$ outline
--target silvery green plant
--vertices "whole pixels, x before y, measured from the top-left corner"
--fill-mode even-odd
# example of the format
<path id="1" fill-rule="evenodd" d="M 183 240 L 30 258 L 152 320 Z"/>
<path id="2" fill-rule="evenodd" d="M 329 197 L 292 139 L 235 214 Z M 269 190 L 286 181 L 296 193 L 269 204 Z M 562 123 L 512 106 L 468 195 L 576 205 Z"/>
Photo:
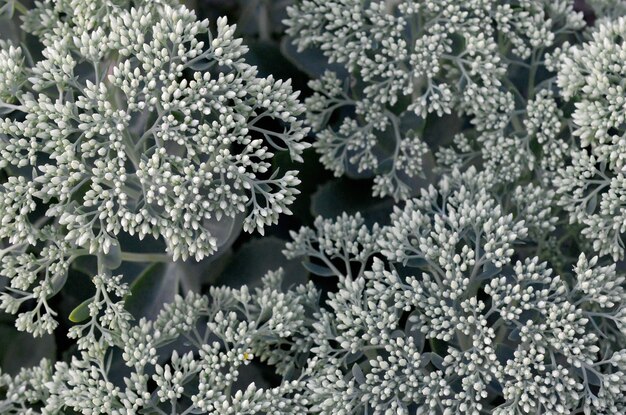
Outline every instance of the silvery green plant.
<path id="1" fill-rule="evenodd" d="M 307 337 L 312 307 L 317 305 L 318 293 L 311 284 L 285 292 L 281 291 L 282 271 L 266 274 L 261 288 L 251 291 L 245 286 L 239 290 L 213 287 L 208 296 L 190 293 L 165 306 L 154 321 L 143 319 L 132 324 L 130 314 L 124 310 L 123 298 L 129 288 L 119 283 L 119 279 L 100 275 L 94 278 L 101 294 L 108 299 L 105 312 L 90 307 L 90 321 L 73 329 L 74 334 L 82 336 L 79 342 L 80 353 L 68 362 L 52 363 L 46 360 L 34 368 L 26 368 L 13 378 L 0 374 L 0 389 L 6 388 L 5 398 L 0 398 L 0 413 L 5 414 L 60 414 L 72 410 L 78 413 L 103 414 L 252 414 L 265 413 L 289 415 L 306 412 L 306 401 L 300 396 L 301 382 L 297 379 L 283 381 L 277 387 L 261 388 L 253 383 L 245 384 L 238 381 L 249 369 L 250 362 L 254 359 L 266 362 L 282 375 L 297 369 L 300 354 L 308 351 L 309 341 Z M 115 380 L 111 369 L 120 369 L 124 379 Z"/>
<path id="2" fill-rule="evenodd" d="M 57 413 L 70 409 L 84 413 L 129 414 L 133 413 L 412 414 L 573 414 L 619 414 L 626 410 L 626 301 L 625 278 L 613 264 L 603 265 L 598 257 L 580 256 L 572 270 L 558 276 L 534 252 L 523 247 L 531 242 L 528 225 L 515 214 L 507 213 L 486 189 L 489 180 L 472 168 L 465 172 L 454 171 L 392 213 L 388 226 L 366 226 L 361 215 L 343 215 L 334 220 L 317 219 L 314 228 L 302 228 L 285 248 L 288 256 L 307 257 L 312 273 L 338 280 L 337 288 L 323 301 L 312 283 L 283 292 L 280 288 L 283 272 L 270 272 L 257 290 L 211 287 L 208 297 L 191 293 L 165 306 L 156 319 L 133 322 L 124 305 L 128 287 L 117 277 L 97 275 L 94 279 L 105 308 L 89 307 L 87 320 L 71 329 L 80 353 L 67 362 L 44 362 L 13 377 L 0 376 L 5 393 L 0 405 L 7 413 Z M 255 358 L 274 366 L 282 381 L 270 390 L 236 382 Z M 115 378 L 113 369 L 123 367 L 121 378 Z"/>
<path id="3" fill-rule="evenodd" d="M 530 238 L 527 224 L 505 211 L 485 189 L 489 183 L 472 168 L 464 173 L 454 172 L 392 212 L 390 226 L 367 228 L 359 215 L 316 221 L 315 229 L 305 228 L 295 234 L 285 253 L 293 256 L 306 255 L 312 262 L 311 271 L 338 279 L 338 291 L 330 293 L 326 307 L 320 310 L 313 325 L 311 356 L 306 369 L 305 396 L 316 414 L 618 414 L 626 412 L 626 303 L 625 278 L 616 271 L 615 265 L 600 266 L 598 257 L 589 258 L 581 254 L 574 268 L 559 277 L 535 253 L 522 250 Z"/>
<path id="4" fill-rule="evenodd" d="M 212 27 L 173 0 L 45 0 L 29 10 L 16 0 L 0 7 L 0 13 L 21 12 L 30 43 L 0 42 L 0 283 L 5 285 L 0 307 L 17 316 L 16 327 L 38 336 L 55 331 L 62 314 L 53 308 L 51 297 L 70 285 L 68 269 L 89 257 L 98 269 L 89 274 L 94 293 L 70 313 L 69 348 L 11 375 L 0 371 L 0 413 L 5 414 L 370 414 L 621 415 L 626 413 L 626 276 L 623 269 L 622 160 L 625 19 L 619 1 L 588 1 L 599 19 L 598 27 L 588 29 L 569 1 L 492 0 L 446 1 L 297 0 L 289 10 L 288 31 L 302 49 L 318 48 L 330 63 L 325 73 L 310 83 L 314 94 L 301 106 L 289 83 L 262 76 L 243 59 L 247 49 L 223 17 Z M 132 301 L 157 280 L 138 287 L 126 273 L 128 263 L 165 263 L 164 274 L 186 272 L 178 260 L 214 258 L 240 229 L 261 231 L 289 211 L 299 184 L 295 171 L 279 172 L 274 152 L 285 149 L 292 160 L 301 161 L 308 129 L 298 117 L 305 114 L 318 134 L 316 145 L 322 162 L 337 174 L 374 177 L 374 194 L 402 200 L 379 226 L 367 212 L 316 218 L 312 226 L 293 231 L 283 253 L 291 260 L 300 258 L 316 282 L 293 286 L 282 268 L 270 272 L 250 287 L 209 287 L 206 294 L 178 295 L 151 315 L 133 312 Z M 127 249 L 137 239 L 165 251 L 148 253 Z M 428 183 L 417 181 L 432 164 L 443 177 Z M 254 0 L 250 8 L 276 3 Z"/>
<path id="5" fill-rule="evenodd" d="M 373 195 L 405 199 L 415 193 L 416 179 L 431 167 L 428 162 L 436 151 L 440 169 L 483 163 L 485 169 L 498 170 L 500 182 L 514 182 L 530 171 L 538 176 L 561 165 L 570 142 L 562 137 L 567 127 L 550 87 L 553 79 L 545 74 L 549 56 L 584 27 L 583 14 L 574 11 L 570 1 L 360 1 L 335 1 L 301 0 L 288 9 L 287 30 L 300 50 L 318 48 L 333 66 L 318 79 L 311 81 L 310 86 L 315 92 L 307 101 L 307 118 L 317 133 L 316 147 L 324 164 L 336 174 L 369 175 L 374 177 Z M 455 124 L 455 116 L 461 117 L 459 132 L 433 130 L 431 126 L 443 123 Z M 439 146 L 453 140 L 454 146 Z"/>
<path id="6" fill-rule="evenodd" d="M 589 41 L 580 46 L 571 48 L 561 55 L 559 62 L 558 84 L 564 98 L 574 103 L 575 109 L 572 115 L 573 133 L 580 141 L 579 147 L 572 152 L 571 162 L 561 170 L 555 181 L 563 208 L 569 212 L 572 223 L 578 223 L 584 226 L 582 233 L 592 241 L 594 249 L 603 255 L 608 254 L 616 260 L 624 258 L 624 242 L 623 235 L 626 230 L 626 215 L 623 202 L 626 189 L 624 172 L 626 167 L 624 160 L 626 134 L 624 108 L 624 78 L 626 74 L 624 63 L 626 28 L 626 18 L 620 18 L 602 23 L 593 33 Z"/>
<path id="7" fill-rule="evenodd" d="M 256 68 L 245 63 L 243 56 L 247 50 L 224 17 L 217 20 L 213 33 L 207 20 L 199 21 L 193 12 L 171 1 L 122 1 L 100 0 L 92 2 L 62 0 L 40 2 L 24 16 L 23 30 L 37 37 L 44 47 L 39 60 L 23 47 L 4 41 L 0 43 L 0 109 L 5 117 L 0 122 L 0 167 L 9 173 L 0 186 L 0 239 L 5 243 L 0 251 L 0 275 L 11 281 L 1 297 L 0 308 L 10 313 L 18 313 L 17 328 L 39 335 L 53 330 L 57 324 L 48 300 L 64 286 L 69 265 L 78 258 L 91 255 L 98 256 L 98 274 L 106 276 L 124 260 L 152 261 L 125 251 L 118 237 L 155 238 L 165 241 L 165 252 L 172 260 L 192 258 L 198 261 L 215 253 L 229 233 L 241 229 L 251 232 L 276 223 L 280 214 L 289 214 L 299 183 L 296 171 L 280 172 L 271 165 L 274 152 L 284 150 L 297 162 L 308 145 L 303 139 L 308 130 L 298 118 L 305 110 L 287 81 L 258 77 Z M 33 300 L 35 306 L 25 310 L 22 305 Z"/>
<path id="8" fill-rule="evenodd" d="M 585 2 L 592 10 L 596 18 L 603 20 L 608 20 L 622 16 L 626 15 L 626 5 L 623 1 L 619 0 L 585 0 Z"/>

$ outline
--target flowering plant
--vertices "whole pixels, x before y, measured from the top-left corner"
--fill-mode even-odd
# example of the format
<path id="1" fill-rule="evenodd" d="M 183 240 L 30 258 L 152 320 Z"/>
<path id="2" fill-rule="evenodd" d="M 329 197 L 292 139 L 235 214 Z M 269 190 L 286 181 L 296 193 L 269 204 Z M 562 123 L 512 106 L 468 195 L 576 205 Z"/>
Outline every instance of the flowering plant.
<path id="1" fill-rule="evenodd" d="M 626 414 L 626 275 L 624 271 L 624 142 L 626 9 L 620 1 L 441 0 L 211 0 L 206 4 L 190 0 L 183 7 L 175 0 L 8 0 L 0 6 L 0 266 L 0 414 L 203 414 L 440 415 Z"/>
<path id="2" fill-rule="evenodd" d="M 285 150 L 297 161 L 308 144 L 302 141 L 308 130 L 297 117 L 305 110 L 287 81 L 258 77 L 255 67 L 247 65 L 243 57 L 246 50 L 224 18 L 217 21 L 216 35 L 210 34 L 208 21 L 199 21 L 192 11 L 163 2 L 130 3 L 57 1 L 41 3 L 26 15 L 23 29 L 39 37 L 44 48 L 37 63 L 21 48 L 2 41 L 1 108 L 7 116 L 0 125 L 0 168 L 8 168 L 9 176 L 0 188 L 1 237 L 9 243 L 1 252 L 0 275 L 10 279 L 9 291 L 2 294 L 1 308 L 15 314 L 26 300 L 36 300 L 36 308 L 20 314 L 17 328 L 39 334 L 52 331 L 56 325 L 47 300 L 64 285 L 70 263 L 84 255 L 98 256 L 98 274 L 106 273 L 133 257 L 118 240 L 121 233 L 140 239 L 161 237 L 172 260 L 192 258 L 199 260 L 214 253 L 224 240 L 240 215 L 245 231 L 254 231 L 277 222 L 280 213 L 288 214 L 299 184 L 296 170 L 280 174 L 271 166 L 273 151 Z M 36 255 L 30 247 L 42 247 Z"/>

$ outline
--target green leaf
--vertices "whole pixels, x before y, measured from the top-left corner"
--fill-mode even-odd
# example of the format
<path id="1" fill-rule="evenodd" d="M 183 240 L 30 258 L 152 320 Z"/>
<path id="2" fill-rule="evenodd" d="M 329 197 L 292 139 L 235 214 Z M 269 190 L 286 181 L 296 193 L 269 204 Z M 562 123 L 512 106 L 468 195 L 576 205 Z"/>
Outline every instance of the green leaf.
<path id="1" fill-rule="evenodd" d="M 344 212 L 349 214 L 362 213 L 366 224 L 370 225 L 376 222 L 380 224 L 386 223 L 393 208 L 394 204 L 392 199 L 388 198 L 382 199 L 371 197 L 371 186 L 369 181 L 357 180 L 352 180 L 344 177 L 329 182 L 319 187 L 317 191 L 312 196 L 311 210 L 313 215 L 331 219 L 340 215 Z"/>
<path id="2" fill-rule="evenodd" d="M 20 30 L 18 26 L 15 21 L 15 18 L 9 18 L 4 16 L 0 18 L 0 39 L 9 40 L 15 45 L 19 45 L 20 39 Z"/>
<path id="3" fill-rule="evenodd" d="M 443 359 L 440 355 L 434 352 L 428 352 L 423 354 L 422 355 L 422 360 L 421 365 L 425 366 L 429 363 L 432 363 L 434 367 L 440 370 L 444 369 Z"/>
<path id="4" fill-rule="evenodd" d="M 446 355 L 447 353 L 448 344 L 442 340 L 431 338 L 429 341 L 430 347 L 433 352 L 434 355 L 440 354 L 441 355 Z"/>
<path id="5" fill-rule="evenodd" d="M 515 342 L 519 342 L 521 339 L 521 330 L 518 328 L 516 328 L 512 330 L 507 337 L 510 340 Z"/>
<path id="6" fill-rule="evenodd" d="M 144 317 L 150 319 L 154 319 L 158 314 L 164 303 L 172 302 L 178 291 L 178 274 L 168 270 L 170 264 L 160 263 L 154 263 L 145 268 L 143 272 L 133 281 L 130 287 L 130 296 L 126 299 L 125 308 L 137 319 Z"/>
<path id="7" fill-rule="evenodd" d="M 267 272 L 283 268 L 285 276 L 285 286 L 295 285 L 307 282 L 308 273 L 301 263 L 299 259 L 287 260 L 282 253 L 286 241 L 273 236 L 261 238 L 255 238 L 244 244 L 233 256 L 215 283 L 222 284 L 232 287 L 240 287 L 245 284 L 251 287 L 258 286 L 262 278 Z"/>
<path id="8" fill-rule="evenodd" d="M 163 305 L 174 301 L 176 294 L 185 295 L 188 291 L 199 292 L 205 276 L 220 257 L 215 255 L 199 262 L 193 260 L 170 263 L 155 263 L 148 266 L 141 273 L 130 285 L 130 295 L 126 300 L 126 309 L 137 319 L 144 317 L 150 320 L 154 319 L 162 309 Z"/>
<path id="9" fill-rule="evenodd" d="M 90 255 L 85 255 L 77 258 L 72 262 L 71 266 L 72 270 L 74 270 L 86 275 L 90 278 L 98 274 L 97 265 L 97 260 L 96 256 Z"/>
<path id="10" fill-rule="evenodd" d="M 516 347 L 512 347 L 509 345 L 503 343 L 499 343 L 496 348 L 496 355 L 499 361 L 505 362 L 505 361 L 509 360 L 514 359 Z M 518 340 L 514 340 L 515 344 L 516 344 Z"/>
<path id="11" fill-rule="evenodd" d="M 34 337 L 29 333 L 16 331 L 18 330 L 11 325 L 2 324 L 0 327 L 0 365 L 2 371 L 12 375 L 16 375 L 20 369 L 32 367 L 38 365 L 43 358 L 55 360 L 57 346 L 53 335 L 44 335 L 41 337 Z"/>
<path id="12" fill-rule="evenodd" d="M 428 261 L 424 258 L 416 256 L 413 256 L 406 260 L 405 259 L 404 265 L 407 266 L 414 268 L 418 268 L 425 267 L 428 263 Z"/>
<path id="13" fill-rule="evenodd" d="M 335 273 L 330 269 L 324 266 L 319 265 L 306 261 L 302 262 L 302 263 L 304 267 L 305 268 L 312 273 L 319 276 L 335 276 Z"/>
<path id="14" fill-rule="evenodd" d="M 422 351 L 424 347 L 425 343 L 425 338 L 424 333 L 421 332 L 419 324 L 415 322 L 411 322 L 409 316 L 409 321 L 405 328 L 404 335 L 408 338 L 412 338 L 415 345 L 418 351 Z"/>
<path id="15" fill-rule="evenodd" d="M 107 254 L 102 254 L 101 257 L 104 266 L 109 269 L 114 270 L 120 267 L 122 263 L 121 251 L 120 246 L 118 241 L 114 240 Z"/>
<path id="16" fill-rule="evenodd" d="M 216 238 L 217 242 L 217 251 L 212 254 L 210 258 L 215 259 L 229 249 L 242 231 L 242 225 L 245 218 L 245 214 L 239 214 L 234 217 L 223 217 L 219 220 L 205 220 L 202 225 L 209 230 L 212 236 Z"/>
<path id="17" fill-rule="evenodd" d="M 348 73 L 343 65 L 335 64 L 329 64 L 327 59 L 321 50 L 313 47 L 309 47 L 302 51 L 298 51 L 297 47 L 293 42 L 293 38 L 286 36 L 282 39 L 280 47 L 283 55 L 294 65 L 300 70 L 314 79 L 320 78 L 327 70 L 337 73 L 339 79 L 347 78 Z"/>
<path id="18" fill-rule="evenodd" d="M 476 276 L 477 281 L 478 280 L 490 280 L 495 276 L 501 273 L 502 272 L 502 268 L 501 267 L 497 267 L 491 263 L 489 263 L 484 266 L 483 267 L 482 272 Z"/>
<path id="19" fill-rule="evenodd" d="M 63 274 L 55 274 L 51 281 L 51 285 L 52 295 L 56 295 L 65 285 L 66 282 L 68 278 L 68 272 L 67 270 L 62 273 Z"/>
<path id="20" fill-rule="evenodd" d="M 0 17 L 5 18 L 12 18 L 15 10 L 14 0 L 8 0 L 4 5 L 0 6 Z"/>
<path id="21" fill-rule="evenodd" d="M 93 301 L 95 297 L 92 297 L 87 299 L 80 304 L 75 308 L 72 311 L 69 316 L 69 320 L 75 323 L 79 323 L 86 320 L 90 317 L 89 310 L 89 306 Z"/>
<path id="22" fill-rule="evenodd" d="M 352 368 L 351 372 L 356 382 L 360 385 L 365 384 L 366 380 L 362 370 L 360 366 L 356 363 L 352 366 Z"/>

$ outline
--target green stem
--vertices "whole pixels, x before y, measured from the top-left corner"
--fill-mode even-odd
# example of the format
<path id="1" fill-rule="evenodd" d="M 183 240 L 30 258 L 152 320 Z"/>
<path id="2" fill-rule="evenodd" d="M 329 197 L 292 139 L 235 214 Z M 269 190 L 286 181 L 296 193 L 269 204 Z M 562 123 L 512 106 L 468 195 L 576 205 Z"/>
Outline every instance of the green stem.
<path id="1" fill-rule="evenodd" d="M 29 11 L 27 7 L 23 5 L 20 1 L 16 0 L 15 0 L 13 4 L 14 5 L 14 9 L 21 13 L 21 14 L 25 14 Z"/>
<path id="2" fill-rule="evenodd" d="M 527 95 L 529 100 L 530 100 L 534 97 L 535 81 L 537 73 L 538 68 L 537 61 L 537 55 L 539 55 L 542 53 L 539 51 L 534 51 L 532 54 L 530 67 L 529 74 Z"/>
<path id="3" fill-rule="evenodd" d="M 123 261 L 132 262 L 172 262 L 172 258 L 170 255 L 162 253 L 142 253 L 126 252 L 122 252 L 121 257 Z"/>
<path id="4" fill-rule="evenodd" d="M 272 36 L 271 37 L 270 21 L 269 12 L 268 8 L 269 6 L 265 0 L 260 5 L 258 25 L 259 23 L 259 32 L 260 40 L 265 41 L 270 41 Z"/>
<path id="5" fill-rule="evenodd" d="M 7 103 L 3 102 L 0 102 L 0 107 L 4 107 L 13 110 L 20 111 L 24 111 L 24 107 L 20 105 L 20 106 Z"/>
<path id="6" fill-rule="evenodd" d="M 123 131 L 123 139 L 124 147 L 126 151 L 126 154 L 130 159 L 134 166 L 136 170 L 139 170 L 140 161 L 140 157 L 135 148 L 135 144 L 127 130 Z"/>

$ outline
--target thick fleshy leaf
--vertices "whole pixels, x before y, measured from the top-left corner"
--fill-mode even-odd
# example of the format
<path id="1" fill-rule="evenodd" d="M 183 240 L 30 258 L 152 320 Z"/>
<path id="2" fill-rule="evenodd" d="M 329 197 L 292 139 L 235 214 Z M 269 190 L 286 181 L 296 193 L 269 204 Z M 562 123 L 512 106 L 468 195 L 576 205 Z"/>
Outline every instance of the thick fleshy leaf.
<path id="1" fill-rule="evenodd" d="M 101 256 L 102 264 L 107 268 L 113 270 L 117 269 L 122 263 L 121 249 L 120 248 L 119 242 L 115 241 L 113 242 L 109 250 L 105 255 L 104 252 Z"/>
<path id="2" fill-rule="evenodd" d="M 433 352 L 428 352 L 421 355 L 421 359 L 420 366 L 424 367 L 428 365 L 429 363 L 431 364 L 436 368 L 440 370 L 444 368 L 443 362 L 443 358 L 438 354 Z"/>
<path id="3" fill-rule="evenodd" d="M 285 287 L 307 282 L 308 271 L 304 268 L 299 259 L 287 260 L 282 253 L 286 242 L 274 236 L 270 236 L 262 238 L 253 239 L 243 245 L 236 251 L 215 284 L 222 284 L 233 287 L 240 287 L 245 284 L 253 287 L 258 285 L 263 277 L 267 272 L 283 268 L 285 277 Z"/>
<path id="4" fill-rule="evenodd" d="M 56 354 L 56 343 L 53 335 L 44 335 L 41 337 L 33 337 L 30 333 L 20 332 L 12 325 L 2 324 L 0 327 L 0 366 L 3 372 L 13 375 L 17 374 L 21 368 L 26 368 L 38 365 L 43 358 L 54 359 Z"/>
<path id="5" fill-rule="evenodd" d="M 319 187 L 317 191 L 312 195 L 311 210 L 314 216 L 321 216 L 325 218 L 335 218 L 345 212 L 349 214 L 361 213 L 365 219 L 366 224 L 370 225 L 375 222 L 382 224 L 387 222 L 394 205 L 393 200 L 387 198 L 383 199 L 373 198 L 371 195 L 371 187 L 366 183 L 345 178 L 341 178 L 329 182 Z"/>
<path id="6" fill-rule="evenodd" d="M 331 71 L 336 73 L 340 79 L 347 77 L 348 74 L 344 66 L 336 64 L 329 64 L 327 58 L 323 55 L 322 51 L 314 47 L 310 47 L 302 51 L 298 51 L 297 46 L 293 43 L 293 39 L 286 35 L 281 42 L 281 50 L 283 55 L 288 59 L 299 69 L 307 74 L 314 79 L 321 77 L 326 70 Z"/>
<path id="7" fill-rule="evenodd" d="M 155 319 L 164 304 L 173 302 L 176 294 L 179 293 L 179 285 L 182 278 L 185 278 L 182 267 L 175 263 L 156 263 L 147 267 L 133 282 L 130 287 L 131 294 L 126 301 L 126 307 L 133 316 L 138 319 L 144 317 L 150 320 Z"/>
<path id="8" fill-rule="evenodd" d="M 83 302 L 75 308 L 72 311 L 69 316 L 69 320 L 74 323 L 79 323 L 88 319 L 89 317 L 89 306 L 93 301 L 93 296 Z"/>
<path id="9" fill-rule="evenodd" d="M 19 27 L 16 23 L 16 17 L 9 18 L 4 16 L 0 16 L 0 39 L 9 40 L 15 45 L 19 45 L 20 39 L 20 31 Z"/>
<path id="10" fill-rule="evenodd" d="M 185 295 L 188 291 L 199 292 L 207 274 L 219 256 L 213 256 L 199 262 L 193 260 L 165 263 L 155 263 L 147 266 L 139 276 L 135 278 L 130 287 L 131 294 L 126 301 L 126 309 L 136 318 L 144 317 L 148 319 L 153 319 L 158 315 L 164 304 L 172 302 L 177 294 Z"/>
<path id="11" fill-rule="evenodd" d="M 246 215 L 240 214 L 234 217 L 223 217 L 219 220 L 205 221 L 204 226 L 209 230 L 211 234 L 217 241 L 217 252 L 213 253 L 211 258 L 215 259 L 227 250 L 237 238 L 240 234 L 242 230 L 242 226 L 245 216 Z"/>
<path id="12" fill-rule="evenodd" d="M 336 276 L 335 272 L 331 270 L 331 269 L 321 265 L 318 265 L 308 261 L 305 261 L 301 263 L 307 270 L 316 275 L 321 276 Z"/>
<path id="13" fill-rule="evenodd" d="M 355 363 L 352 367 L 352 374 L 354 378 L 359 385 L 364 384 L 366 381 L 365 377 L 361 368 L 358 364 Z"/>

